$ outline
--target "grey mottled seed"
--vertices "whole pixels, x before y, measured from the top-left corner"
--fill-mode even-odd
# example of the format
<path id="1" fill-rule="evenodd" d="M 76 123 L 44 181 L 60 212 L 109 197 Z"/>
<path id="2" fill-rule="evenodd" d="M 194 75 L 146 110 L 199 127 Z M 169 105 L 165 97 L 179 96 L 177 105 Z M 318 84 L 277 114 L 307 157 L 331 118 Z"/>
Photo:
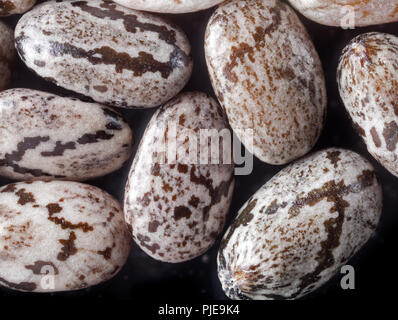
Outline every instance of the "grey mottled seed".
<path id="1" fill-rule="evenodd" d="M 7 16 L 15 14 L 20 14 L 25 12 L 29 10 L 36 2 L 36 0 L 0 0 L 0 16 Z"/>
<path id="2" fill-rule="evenodd" d="M 223 228 L 231 200 L 234 184 L 234 166 L 221 158 L 220 164 L 204 164 L 204 162 L 192 161 L 185 156 L 189 150 L 189 141 L 185 140 L 184 130 L 189 131 L 197 140 L 197 150 L 203 151 L 207 147 L 212 151 L 208 153 L 210 159 L 216 151 L 211 150 L 210 140 L 200 140 L 200 129 L 212 129 L 222 133 L 231 134 L 226 117 L 214 99 L 202 93 L 185 93 L 177 97 L 155 113 L 145 132 L 133 163 L 126 188 L 124 209 L 126 222 L 130 225 L 135 241 L 150 256 L 158 260 L 175 263 L 190 260 L 205 252 L 211 247 Z M 173 125 L 175 124 L 177 157 L 174 162 L 167 153 L 163 162 L 160 153 L 170 150 L 173 142 Z M 220 144 L 220 155 L 222 150 L 231 151 L 231 144 L 226 143 L 225 148 Z"/>
<path id="3" fill-rule="evenodd" d="M 15 33 L 16 46 L 19 54 L 27 66 L 43 77 L 63 87 L 88 96 L 99 102 L 122 107 L 154 107 L 166 102 L 177 94 L 189 80 L 192 70 L 192 60 L 190 56 L 190 45 L 186 36 L 180 28 L 157 16 L 129 9 L 109 1 L 93 0 L 91 1 L 80 1 L 46 2 L 36 7 L 19 20 Z"/>
<path id="4" fill-rule="evenodd" d="M 338 69 L 338 81 L 340 94 L 347 110 L 350 115 L 355 126 L 365 142 L 370 153 L 388 170 L 398 177 L 398 152 L 397 148 L 398 138 L 398 37 L 393 35 L 378 33 L 367 33 L 356 37 L 344 50 Z"/>
<path id="5" fill-rule="evenodd" d="M 29 89 L 10 89 L 0 93 L 0 175 L 18 180 L 39 179 L 53 179 L 84 180 L 105 175 L 120 168 L 130 156 L 132 151 L 133 138 L 131 129 L 118 113 L 108 107 L 92 103 L 85 103 L 76 99 L 61 97 L 43 92 Z"/>
<path id="6" fill-rule="evenodd" d="M 280 1 L 249 0 L 245 1 L 229 1 L 220 5 L 211 18 L 207 28 L 205 42 L 206 58 L 212 83 L 220 103 L 226 111 L 231 127 L 247 148 L 262 161 L 272 164 L 285 164 L 309 152 L 316 142 L 321 132 L 326 113 L 326 92 L 324 76 L 320 60 L 312 42 L 303 25 L 290 7 Z M 253 129 L 253 135 L 246 131 Z"/>
<path id="7" fill-rule="evenodd" d="M 350 26 L 351 22 L 354 26 L 358 27 L 388 23 L 398 21 L 398 0 L 365 0 L 367 1 L 349 0 L 340 1 L 332 0 L 289 0 L 294 7 L 305 16 L 310 19 L 321 24 L 332 26 Z"/>
<path id="8" fill-rule="evenodd" d="M 30 183 L 16 183 L 0 188 L 0 284 L 14 290 L 36 292 L 50 292 L 74 290 L 89 287 L 112 278 L 123 266 L 130 252 L 131 238 L 124 220 L 121 207 L 115 199 L 105 192 L 95 187 L 79 183 L 58 181 L 47 182 L 37 181 Z"/>
<path id="9" fill-rule="evenodd" d="M 115 2 L 127 7 L 138 10 L 149 11 L 153 12 L 166 13 L 181 13 L 194 12 L 209 8 L 218 4 L 226 0 L 115 0 Z"/>
<path id="10" fill-rule="evenodd" d="M 281 171 L 252 196 L 242 208 L 221 242 L 218 258 L 218 274 L 224 290 L 231 299 L 255 299 L 262 300 L 285 299 L 296 299 L 318 288 L 332 277 L 368 240 L 376 228 L 382 209 L 382 191 L 372 165 L 358 154 L 343 149 L 327 149 L 296 162 Z"/>

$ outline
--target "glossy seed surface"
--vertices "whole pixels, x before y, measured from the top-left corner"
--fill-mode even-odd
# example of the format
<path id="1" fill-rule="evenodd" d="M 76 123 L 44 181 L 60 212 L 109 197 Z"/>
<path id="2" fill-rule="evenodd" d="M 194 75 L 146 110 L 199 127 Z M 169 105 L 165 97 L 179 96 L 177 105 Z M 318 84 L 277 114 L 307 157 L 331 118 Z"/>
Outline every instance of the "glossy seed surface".
<path id="1" fill-rule="evenodd" d="M 251 299 L 262 300 L 297 299 L 315 290 L 331 278 L 369 239 L 375 230 L 379 220 L 382 208 L 382 190 L 373 168 L 369 162 L 356 153 L 340 149 L 328 149 L 309 156 L 293 163 L 281 171 L 256 192 L 242 208 L 221 242 L 218 258 L 218 274 L 225 293 L 232 299 Z"/>
<path id="2" fill-rule="evenodd" d="M 124 121 L 119 113 L 108 107 L 93 103 L 86 103 L 73 98 L 62 97 L 39 91 L 28 89 L 10 89 L 0 93 L 0 175 L 17 180 L 48 179 L 85 180 L 105 175 L 118 169 L 125 163 L 132 153 L 133 141 L 133 134 L 128 124 Z"/>
<path id="3" fill-rule="evenodd" d="M 200 11 L 209 8 L 218 4 L 226 0 L 115 0 L 115 2 L 127 7 L 138 10 L 149 11 L 153 12 L 166 13 L 173 13 L 177 14 Z"/>
<path id="4" fill-rule="evenodd" d="M 48 182 L 38 181 L 12 184 L 0 188 L 0 284 L 14 290 L 33 292 L 50 292 L 76 290 L 95 285 L 111 278 L 122 268 L 130 252 L 131 238 L 123 218 L 122 210 L 118 202 L 107 193 L 95 187 L 79 183 L 58 181 Z"/>
<path id="5" fill-rule="evenodd" d="M 285 164 L 309 152 L 316 142 L 321 132 L 326 113 L 326 93 L 324 75 L 319 57 L 306 30 L 292 9 L 280 1 L 248 0 L 246 1 L 229 1 L 220 5 L 211 18 L 206 31 L 205 46 L 207 64 L 214 89 L 220 102 L 227 114 L 231 127 L 245 146 L 259 159 L 269 164 Z"/>
<path id="6" fill-rule="evenodd" d="M 359 27 L 382 24 L 394 22 L 398 21 L 398 0 L 360 0 L 346 0 L 342 1 L 330 0 L 289 0 L 290 3 L 300 12 L 309 19 L 324 25 L 346 27 Z"/>
<path id="7" fill-rule="evenodd" d="M 164 103 L 173 97 L 183 88 L 190 78 L 192 70 L 192 60 L 190 56 L 190 45 L 186 36 L 180 28 L 157 16 L 129 9 L 109 1 L 94 0 L 90 1 L 67 1 L 59 2 L 51 1 L 43 3 L 24 15 L 19 21 L 15 32 L 16 46 L 20 56 L 27 66 L 44 78 L 70 90 L 86 95 L 99 102 L 121 107 L 154 107 Z"/>
<path id="8" fill-rule="evenodd" d="M 341 97 L 357 131 L 362 137 L 370 153 L 388 170 L 398 177 L 398 151 L 397 147 L 398 139 L 398 36 L 381 33 L 367 33 L 356 37 L 344 50 L 338 69 L 338 82 Z"/>
<path id="9" fill-rule="evenodd" d="M 234 166 L 223 161 L 223 151 L 231 152 L 231 141 L 227 139 L 230 132 L 225 114 L 213 99 L 202 93 L 185 93 L 178 96 L 154 114 L 145 132 L 133 163 L 126 188 L 124 209 L 126 221 L 130 225 L 135 241 L 150 256 L 158 260 L 175 263 L 190 260 L 205 252 L 211 247 L 223 228 L 230 204 L 234 185 Z M 225 136 L 226 146 L 221 145 L 213 150 L 210 139 L 200 140 L 200 135 L 206 130 L 215 130 L 217 135 Z M 199 150 L 201 156 L 205 155 L 206 163 L 198 159 Z M 177 152 L 173 155 L 169 152 L 173 147 Z M 190 151 L 193 157 L 186 156 Z M 190 144 L 197 146 L 195 150 Z M 217 153 L 217 158 L 213 157 Z"/>

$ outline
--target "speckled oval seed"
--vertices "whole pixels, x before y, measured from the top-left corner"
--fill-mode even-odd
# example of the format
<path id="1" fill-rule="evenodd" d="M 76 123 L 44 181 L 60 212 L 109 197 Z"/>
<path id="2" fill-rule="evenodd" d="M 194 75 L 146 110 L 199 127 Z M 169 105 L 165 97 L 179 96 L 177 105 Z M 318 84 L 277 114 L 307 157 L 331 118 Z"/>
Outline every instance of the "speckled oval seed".
<path id="1" fill-rule="evenodd" d="M 220 164 L 212 164 L 207 158 L 209 164 L 184 158 L 189 147 L 184 130 L 197 139 L 197 149 L 201 157 L 206 154 L 213 158 L 215 150 L 204 154 L 206 146 L 212 150 L 206 140 L 200 140 L 202 129 L 214 129 L 222 136 L 231 134 L 226 117 L 219 106 L 213 99 L 202 93 L 186 93 L 177 97 L 155 113 L 145 132 L 133 163 L 126 188 L 124 209 L 126 222 L 130 225 L 135 241 L 150 256 L 158 260 L 175 263 L 190 260 L 200 255 L 210 248 L 222 230 L 231 200 L 234 183 L 234 166 L 223 160 L 222 152 L 231 152 L 231 144 L 227 142 L 224 147 L 220 143 Z M 173 146 L 176 140 L 177 159 L 168 153 Z M 172 139 L 175 131 L 177 140 Z M 162 152 L 166 157 L 162 160 Z M 192 152 L 196 157 L 197 153 Z"/>
<path id="2" fill-rule="evenodd" d="M 330 0 L 289 0 L 290 3 L 300 12 L 309 19 L 324 25 L 346 27 L 344 26 L 355 27 L 359 27 L 389 23 L 398 21 L 398 0 L 365 0 L 361 1 L 355 0 L 346 0 L 342 1 Z"/>
<path id="3" fill-rule="evenodd" d="M 256 299 L 261 300 L 284 299 L 296 299 L 318 288 L 332 277 L 368 240 L 376 228 L 382 210 L 382 191 L 373 168 L 370 163 L 356 153 L 340 149 L 329 149 L 314 154 L 296 162 L 281 171 L 256 192 L 243 207 L 222 241 L 218 257 L 218 274 L 224 290 L 231 299 Z"/>
<path id="4" fill-rule="evenodd" d="M 14 54 L 15 54 L 13 33 L 11 29 L 6 25 L 0 21 L 0 91 L 6 89 L 9 85 L 11 80 L 12 64 L 14 58 Z"/>
<path id="5" fill-rule="evenodd" d="M 0 16 L 8 16 L 14 14 L 20 14 L 25 12 L 29 10 L 35 4 L 36 0 L 0 0 Z"/>
<path id="6" fill-rule="evenodd" d="M 112 278 L 123 266 L 129 254 L 131 243 L 131 237 L 124 221 L 121 207 L 115 199 L 105 192 L 95 187 L 79 183 L 58 181 L 48 182 L 37 181 L 32 183 L 16 183 L 0 188 L 0 284 L 19 291 L 46 292 L 65 291 L 86 288 Z"/>
<path id="7" fill-rule="evenodd" d="M 98 104 L 84 102 L 71 98 L 65 98 L 39 91 L 28 89 L 11 89 L 0 93 L 0 175 L 19 180 L 42 179 L 49 179 L 54 178 L 72 180 L 84 180 L 105 175 L 120 168 L 131 155 L 133 140 L 132 131 L 126 122 L 121 118 L 120 114 L 109 108 Z"/>
<path id="8" fill-rule="evenodd" d="M 397 148 L 398 138 L 398 37 L 392 35 L 379 33 L 368 33 L 356 37 L 344 50 L 338 69 L 338 81 L 340 94 L 347 110 L 350 115 L 355 126 L 367 145 L 368 151 L 387 169 L 394 175 L 398 177 L 398 152 Z"/>
<path id="9" fill-rule="evenodd" d="M 211 18 L 207 28 L 205 44 L 207 62 L 213 86 L 222 105 L 226 111 L 232 128 L 245 146 L 259 159 L 270 164 L 285 164 L 305 154 L 314 146 L 321 132 L 326 112 L 326 93 L 324 77 L 320 60 L 308 34 L 293 10 L 280 1 L 248 0 L 246 1 L 230 1 L 220 5 Z M 253 135 L 249 134 L 248 129 L 253 129 Z"/>
<path id="10" fill-rule="evenodd" d="M 20 19 L 15 32 L 16 46 L 19 54 L 27 66 L 43 77 L 63 87 L 88 96 L 99 102 L 121 107 L 154 107 L 166 102 L 177 94 L 189 80 L 192 70 L 192 60 L 190 56 L 190 44 L 182 30 L 157 16 L 129 9 L 108 1 L 93 0 L 91 1 L 70 1 L 58 2 L 50 1 L 36 7 Z"/>
<path id="11" fill-rule="evenodd" d="M 226 0 L 115 0 L 115 2 L 127 7 L 138 10 L 163 13 L 176 13 L 174 14 L 183 13 L 194 12 L 206 9 L 216 5 Z"/>

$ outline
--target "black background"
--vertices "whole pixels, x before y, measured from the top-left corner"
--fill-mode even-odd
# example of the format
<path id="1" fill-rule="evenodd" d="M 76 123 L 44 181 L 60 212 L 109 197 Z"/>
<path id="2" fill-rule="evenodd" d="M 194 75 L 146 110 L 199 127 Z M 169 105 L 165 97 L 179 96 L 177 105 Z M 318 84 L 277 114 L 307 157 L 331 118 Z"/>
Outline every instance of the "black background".
<path id="1" fill-rule="evenodd" d="M 398 198 L 395 193 L 398 188 L 398 179 L 391 175 L 369 155 L 363 142 L 354 129 L 339 97 L 336 80 L 336 71 L 339 57 L 344 46 L 356 35 L 371 31 L 387 32 L 398 36 L 398 23 L 350 30 L 324 26 L 312 22 L 299 15 L 312 38 L 321 58 L 325 72 L 328 92 L 328 113 L 326 125 L 314 151 L 330 147 L 341 147 L 356 151 L 371 161 L 375 166 L 383 186 L 384 205 L 382 218 L 375 234 L 365 247 L 349 262 L 356 269 L 356 290 L 341 290 L 340 285 L 341 275 L 337 275 L 322 288 L 302 299 L 304 306 L 327 302 L 357 302 L 370 300 L 380 302 L 391 298 L 391 290 L 397 287 L 396 241 L 395 237 L 398 224 Z M 125 302 L 133 300 L 143 302 L 135 305 L 141 311 L 148 306 L 151 315 L 161 302 L 184 303 L 226 299 L 217 277 L 216 266 L 216 258 L 220 238 L 213 247 L 203 256 L 188 262 L 177 264 L 168 264 L 155 261 L 144 253 L 134 244 L 128 261 L 120 273 L 114 278 L 107 282 L 91 288 L 79 291 L 53 294 L 36 294 L 20 293 L 0 287 L 0 303 L 6 299 L 16 302 L 68 302 L 70 306 L 79 303 L 103 301 Z M 214 9 L 211 9 L 197 13 L 167 16 L 183 28 L 190 39 L 194 61 L 193 77 L 183 91 L 202 91 L 214 95 L 209 79 L 205 61 L 203 44 L 206 24 Z M 266 165 L 255 158 L 253 174 L 236 177 L 236 184 L 232 204 L 227 223 L 228 226 L 239 209 L 250 196 L 283 167 Z M 76 94 L 58 87 L 42 79 L 26 68 L 18 57 L 13 75 L 12 88 L 25 87 L 86 99 Z M 86 182 L 102 188 L 122 201 L 123 194 L 131 159 L 128 164 L 118 171 L 99 179 Z M 135 152 L 144 130 L 156 108 L 145 110 L 120 110 L 130 124 L 135 134 Z M 0 19 L 14 28 L 20 15 Z M 262 308 L 271 304 L 261 305 L 256 302 L 243 304 L 243 309 Z M 0 178 L 0 187 L 12 181 Z"/>

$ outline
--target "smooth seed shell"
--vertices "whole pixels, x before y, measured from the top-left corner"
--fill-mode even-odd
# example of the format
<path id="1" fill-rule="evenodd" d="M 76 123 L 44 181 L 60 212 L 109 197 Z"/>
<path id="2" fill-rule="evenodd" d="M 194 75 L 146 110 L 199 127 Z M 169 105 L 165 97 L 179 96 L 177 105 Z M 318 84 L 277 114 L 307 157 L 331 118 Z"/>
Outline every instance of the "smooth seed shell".
<path id="1" fill-rule="evenodd" d="M 222 240 L 218 258 L 218 274 L 224 290 L 229 298 L 236 299 L 253 299 L 262 300 L 285 299 L 297 299 L 318 288 L 332 277 L 368 240 L 376 228 L 382 209 L 382 191 L 372 165 L 356 153 L 340 149 L 327 149 L 296 162 L 281 171 L 256 192 L 244 206 Z"/>
<path id="2" fill-rule="evenodd" d="M 207 64 L 214 89 L 220 102 L 227 114 L 231 126 L 246 148 L 262 161 L 272 164 L 285 164 L 309 152 L 316 142 L 321 132 L 326 113 L 326 92 L 324 76 L 320 60 L 312 42 L 303 25 L 290 7 L 280 1 L 249 0 L 245 1 L 231 1 L 221 4 L 211 18 L 206 31 L 205 47 Z"/>
<path id="3" fill-rule="evenodd" d="M 352 28 L 389 23 L 398 21 L 398 0 L 360 0 L 346 0 L 342 1 L 330 0 L 289 0 L 290 3 L 301 13 L 309 19 L 324 25 L 346 27 Z"/>
<path id="4" fill-rule="evenodd" d="M 14 290 L 34 292 L 50 292 L 76 290 L 95 285 L 111 278 L 122 268 L 130 252 L 131 238 L 124 220 L 121 207 L 115 199 L 105 192 L 95 187 L 79 183 L 58 181 L 47 182 L 37 181 L 30 183 L 16 183 L 0 188 L 0 284 Z"/>
<path id="5" fill-rule="evenodd" d="M 108 107 L 92 103 L 87 103 L 71 98 L 66 98 L 43 92 L 29 89 L 10 89 L 0 93 L 0 175 L 18 180 L 49 179 L 85 180 L 105 175 L 118 169 L 126 162 L 132 153 L 133 137 L 131 129 L 118 113 Z"/>
<path id="6" fill-rule="evenodd" d="M 397 147 L 398 139 L 398 37 L 392 35 L 380 33 L 367 33 L 356 37 L 344 50 L 338 69 L 338 82 L 341 97 L 356 129 L 362 137 L 367 146 L 369 152 L 389 171 L 398 177 L 398 151 Z"/>
<path id="7" fill-rule="evenodd" d="M 189 80 L 192 70 L 192 60 L 190 56 L 190 45 L 186 36 L 180 28 L 157 16 L 129 9 L 109 1 L 94 0 L 90 1 L 50 1 L 37 6 L 19 20 L 15 33 L 16 46 L 20 56 L 27 66 L 44 78 L 65 88 L 90 97 L 96 101 L 120 107 L 154 107 L 166 102 L 177 94 Z"/>
<path id="8" fill-rule="evenodd" d="M 20 14 L 25 12 L 32 8 L 33 6 L 36 2 L 36 0 L 0 0 L 0 16 L 7 16 L 15 14 Z"/>
<path id="9" fill-rule="evenodd" d="M 223 136 L 231 135 L 225 114 L 213 99 L 203 93 L 186 93 L 178 96 L 155 113 L 145 132 L 133 163 L 126 188 L 124 209 L 126 222 L 130 225 L 135 241 L 146 253 L 157 260 L 174 263 L 190 260 L 202 254 L 211 247 L 223 228 L 231 200 L 234 183 L 234 165 L 225 163 L 221 152 L 231 153 L 231 143 L 220 144 L 220 156 L 219 161 L 210 162 L 214 153 L 208 140 L 200 140 L 201 130 L 215 130 Z M 200 156 L 206 155 L 204 149 L 209 148 L 207 163 L 186 157 L 190 149 L 190 141 L 197 146 Z M 197 144 L 193 138 L 187 142 L 184 130 L 197 139 Z M 169 152 L 174 147 L 178 155 L 173 159 Z M 192 154 L 197 157 L 195 150 Z"/>
<path id="10" fill-rule="evenodd" d="M 166 13 L 173 13 L 178 14 L 183 13 L 194 12 L 206 9 L 216 5 L 226 0 L 115 0 L 115 2 L 127 7 L 138 10 L 149 11 L 153 12 Z"/>

